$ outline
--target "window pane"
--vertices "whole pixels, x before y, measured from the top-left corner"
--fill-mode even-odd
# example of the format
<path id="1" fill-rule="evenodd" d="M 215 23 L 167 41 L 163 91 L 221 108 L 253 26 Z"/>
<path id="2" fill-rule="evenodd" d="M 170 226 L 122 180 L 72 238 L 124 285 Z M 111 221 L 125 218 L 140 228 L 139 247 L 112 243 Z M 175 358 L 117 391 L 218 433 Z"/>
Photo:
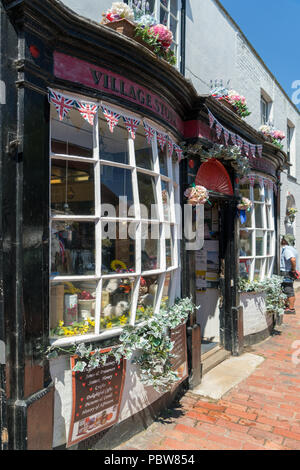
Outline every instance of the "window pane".
<path id="1" fill-rule="evenodd" d="M 166 221 L 170 221 L 170 204 L 169 185 L 167 181 L 161 180 L 162 192 L 162 200 L 163 204 L 164 220 Z"/>
<path id="2" fill-rule="evenodd" d="M 124 222 L 102 222 L 102 273 L 105 274 L 117 272 L 126 272 L 135 270 L 135 240 L 133 231 L 135 224 L 132 227 L 128 224 Z"/>
<path id="3" fill-rule="evenodd" d="M 63 282 L 51 283 L 50 290 L 50 335 L 54 337 L 80 335 L 94 332 L 95 320 L 96 296 L 96 282 L 92 281 L 84 282 Z"/>
<path id="4" fill-rule="evenodd" d="M 95 215 L 94 198 L 94 166 L 83 162 L 79 162 L 59 160 L 52 160 L 51 169 L 51 205 L 52 215 L 57 214 L 91 215 Z"/>
<path id="5" fill-rule="evenodd" d="M 159 147 L 158 153 L 159 157 L 160 169 L 160 173 L 165 176 L 168 176 L 167 161 L 167 159 L 166 150 L 162 151 Z"/>
<path id="6" fill-rule="evenodd" d="M 178 4 L 178 0 L 170 0 L 170 10 L 173 15 L 177 17 L 177 10 Z"/>
<path id="7" fill-rule="evenodd" d="M 138 182 L 139 196 L 141 208 L 141 214 L 142 218 L 157 218 L 158 216 L 156 194 L 156 182 L 154 177 L 149 175 L 138 172 Z M 152 208 L 152 213 L 150 212 Z"/>
<path id="8" fill-rule="evenodd" d="M 155 0 L 148 0 L 146 3 L 146 13 L 151 14 L 155 13 L 154 12 L 155 2 Z"/>
<path id="9" fill-rule="evenodd" d="M 60 122 L 55 106 L 51 104 L 50 106 L 51 120 L 51 150 L 53 153 L 78 156 L 91 157 L 93 156 L 93 128 L 86 120 L 82 118 L 78 110 L 72 109 L 66 117 Z"/>
<path id="10" fill-rule="evenodd" d="M 240 192 L 241 197 L 245 197 L 249 199 L 250 199 L 250 184 L 248 183 L 249 184 L 244 184 L 240 185 L 239 190 L 239 194 Z"/>
<path id="11" fill-rule="evenodd" d="M 250 280 L 251 270 L 251 265 L 252 261 L 248 259 L 241 259 L 239 263 L 239 267 L 240 277 L 243 279 Z"/>
<path id="12" fill-rule="evenodd" d="M 160 228 L 158 224 L 142 224 L 141 257 L 141 261 L 142 271 L 145 271 L 159 269 L 160 265 Z"/>
<path id="13" fill-rule="evenodd" d="M 162 7 L 160 7 L 160 23 L 166 26 L 168 26 L 168 12 Z"/>
<path id="14" fill-rule="evenodd" d="M 259 184 L 255 184 L 253 189 L 254 195 L 254 201 L 263 202 L 264 200 L 264 188 L 261 188 Z"/>
<path id="15" fill-rule="evenodd" d="M 110 132 L 109 127 L 107 121 L 103 118 L 99 116 L 99 146 L 100 158 L 106 160 L 127 164 L 129 163 L 128 135 L 128 131 L 124 125 L 121 117 L 119 120 L 112 133 Z"/>
<path id="16" fill-rule="evenodd" d="M 256 228 L 262 228 L 264 227 L 263 222 L 263 217 L 264 205 L 262 204 L 255 204 L 255 224 Z"/>
<path id="17" fill-rule="evenodd" d="M 111 208 L 107 207 L 102 207 L 102 216 L 134 217 L 132 178 L 132 174 L 131 170 L 105 165 L 101 165 L 101 204 L 107 204 L 111 205 Z M 120 198 L 122 198 L 122 203 L 123 209 L 121 214 L 120 212 Z"/>
<path id="18" fill-rule="evenodd" d="M 240 255 L 241 257 L 246 256 L 252 256 L 253 254 L 252 235 L 253 235 L 252 231 L 242 230 L 240 232 Z"/>
<path id="19" fill-rule="evenodd" d="M 138 323 L 149 318 L 153 314 L 155 305 L 155 301 L 157 292 L 159 278 L 158 274 L 154 276 L 145 276 L 141 277 L 136 315 L 136 323 Z"/>
<path id="20" fill-rule="evenodd" d="M 170 18 L 170 29 L 173 34 L 173 39 L 176 43 L 177 39 L 177 25 L 178 23 L 176 19 L 171 15 Z"/>
<path id="21" fill-rule="evenodd" d="M 166 226 L 165 230 L 166 244 L 166 267 L 168 268 L 173 266 L 173 239 L 174 241 L 173 233 L 173 229 L 171 226 L 167 225 Z"/>
<path id="22" fill-rule="evenodd" d="M 264 254 L 264 232 L 260 230 L 256 230 L 256 256 L 263 256 Z"/>
<path id="23" fill-rule="evenodd" d="M 51 232 L 51 269 L 52 275 L 95 275 L 95 227 L 94 223 L 53 221 Z"/>
<path id="24" fill-rule="evenodd" d="M 262 262 L 264 261 L 260 259 L 256 259 L 255 262 L 254 281 L 255 280 L 259 280 L 261 276 Z"/>
<path id="25" fill-rule="evenodd" d="M 111 279 L 103 281 L 103 285 L 101 299 L 101 308 L 100 329 L 110 329 L 116 327 L 121 327 L 127 324 L 129 321 L 131 311 L 132 293 L 134 288 L 135 278 L 125 277 L 121 279 Z"/>
<path id="26" fill-rule="evenodd" d="M 168 304 L 169 294 L 171 282 L 171 274 L 169 273 L 167 273 L 165 277 L 165 281 L 163 286 L 162 295 L 162 302 Z"/>
<path id="27" fill-rule="evenodd" d="M 152 170 L 154 169 L 153 165 L 152 146 L 151 144 L 148 144 L 143 130 L 141 124 L 136 134 L 136 137 L 134 142 L 135 150 L 136 166 L 147 169 Z"/>
<path id="28" fill-rule="evenodd" d="M 246 211 L 246 219 L 245 223 L 241 224 L 243 223 L 240 224 L 241 227 L 245 227 L 248 228 L 252 227 L 252 209 L 250 212 Z"/>
<path id="29" fill-rule="evenodd" d="M 273 234 L 272 232 L 268 232 L 267 235 L 267 255 L 272 255 L 273 253 Z"/>

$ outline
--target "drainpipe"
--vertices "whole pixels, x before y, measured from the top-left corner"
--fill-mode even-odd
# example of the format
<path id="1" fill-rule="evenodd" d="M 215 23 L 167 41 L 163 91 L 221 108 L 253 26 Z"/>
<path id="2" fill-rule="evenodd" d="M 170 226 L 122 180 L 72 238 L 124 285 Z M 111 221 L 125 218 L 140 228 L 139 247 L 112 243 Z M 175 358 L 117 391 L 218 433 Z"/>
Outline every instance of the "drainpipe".
<path id="1" fill-rule="evenodd" d="M 181 58 L 180 67 L 180 71 L 183 76 L 185 76 L 185 63 L 186 43 L 186 0 L 182 0 L 181 15 L 181 44 L 180 49 L 181 47 L 180 54 Z"/>

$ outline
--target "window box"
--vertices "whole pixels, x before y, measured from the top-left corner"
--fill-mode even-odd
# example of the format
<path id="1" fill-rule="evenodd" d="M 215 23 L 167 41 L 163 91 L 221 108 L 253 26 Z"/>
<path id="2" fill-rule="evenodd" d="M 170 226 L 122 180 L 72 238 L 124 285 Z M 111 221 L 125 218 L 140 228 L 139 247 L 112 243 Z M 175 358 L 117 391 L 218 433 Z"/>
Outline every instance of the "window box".
<path id="1" fill-rule="evenodd" d="M 148 49 L 153 52 L 154 48 L 150 45 L 148 44 L 140 38 L 135 36 L 136 24 L 124 18 L 119 20 L 109 22 L 104 24 L 104 26 L 106 26 L 134 40 Z"/>
<path id="2" fill-rule="evenodd" d="M 240 292 L 240 303 L 243 308 L 243 321 L 244 337 L 251 335 L 255 335 L 259 333 L 267 332 L 272 328 L 273 322 L 273 313 L 266 310 L 266 293 L 260 292 Z"/>

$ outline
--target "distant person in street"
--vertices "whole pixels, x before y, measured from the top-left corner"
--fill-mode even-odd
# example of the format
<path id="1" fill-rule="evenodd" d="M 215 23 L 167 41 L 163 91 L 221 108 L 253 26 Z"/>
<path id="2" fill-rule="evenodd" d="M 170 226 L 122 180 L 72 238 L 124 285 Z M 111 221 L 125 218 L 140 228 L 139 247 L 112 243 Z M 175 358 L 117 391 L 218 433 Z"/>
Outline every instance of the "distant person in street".
<path id="1" fill-rule="evenodd" d="M 295 307 L 295 301 L 294 280 L 299 278 L 299 274 L 298 272 L 299 268 L 299 259 L 297 250 L 293 247 L 295 238 L 291 235 L 283 235 L 281 241 L 282 251 L 281 249 L 280 267 L 281 275 L 283 276 L 283 280 L 282 287 L 283 291 L 287 296 L 287 307 L 284 314 L 296 314 Z"/>

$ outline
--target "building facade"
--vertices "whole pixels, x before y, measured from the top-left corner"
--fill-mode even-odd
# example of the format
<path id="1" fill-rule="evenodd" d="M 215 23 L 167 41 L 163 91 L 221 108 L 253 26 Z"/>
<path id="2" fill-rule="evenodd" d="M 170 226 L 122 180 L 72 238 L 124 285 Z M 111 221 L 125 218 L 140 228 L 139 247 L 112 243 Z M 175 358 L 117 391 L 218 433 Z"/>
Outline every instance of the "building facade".
<path id="1" fill-rule="evenodd" d="M 25 0 L 18 2 L 3 1 L 1 5 L 1 82 L 6 92 L 1 107 L 1 279 L 2 285 L 0 311 L 1 446 L 12 449 L 111 448 L 120 435 L 125 439 L 142 428 L 185 387 L 192 388 L 200 383 L 202 374 L 213 365 L 205 360 L 215 348 L 219 358 L 241 354 L 245 345 L 266 337 L 278 319 L 261 308 L 255 318 L 243 306 L 238 287 L 241 272 L 245 279 L 262 279 L 278 272 L 278 239 L 280 223 L 280 179 L 288 157 L 259 133 L 254 122 L 242 119 L 202 88 L 193 76 L 201 75 L 204 85 L 213 68 L 200 49 L 197 63 L 204 65 L 201 74 L 194 68 L 191 25 L 200 22 L 193 10 L 193 2 L 165 1 L 147 2 L 149 10 L 173 31 L 172 49 L 178 61 L 174 68 L 132 37 L 100 24 L 102 12 L 111 6 L 103 0 L 99 12 L 94 2 L 75 2 Z M 142 381 L 140 368 L 124 356 L 112 361 L 109 355 L 119 344 L 124 325 L 143 326 L 150 318 L 157 318 L 164 308 L 171 309 L 177 297 L 191 297 L 198 308 L 191 312 L 186 323 L 170 328 L 165 336 L 172 340 L 177 354 L 172 369 L 180 379 L 173 387 L 160 391 Z M 79 345 L 109 356 L 107 364 L 87 372 L 73 367 L 80 353 L 71 348 Z M 210 198 L 197 209 L 186 201 L 185 190 L 204 185 Z M 191 249 L 182 234 L 188 225 L 182 212 L 186 205 L 190 210 L 194 236 L 200 235 L 200 243 Z M 241 145 L 240 162 L 247 160 L 247 178 L 229 155 L 232 144 Z M 242 196 L 252 201 L 253 210 L 243 218 L 237 206 Z M 228 35 L 233 27 L 218 3 L 220 21 L 227 21 Z M 55 357 L 45 354 L 50 345 L 57 353 Z"/>

